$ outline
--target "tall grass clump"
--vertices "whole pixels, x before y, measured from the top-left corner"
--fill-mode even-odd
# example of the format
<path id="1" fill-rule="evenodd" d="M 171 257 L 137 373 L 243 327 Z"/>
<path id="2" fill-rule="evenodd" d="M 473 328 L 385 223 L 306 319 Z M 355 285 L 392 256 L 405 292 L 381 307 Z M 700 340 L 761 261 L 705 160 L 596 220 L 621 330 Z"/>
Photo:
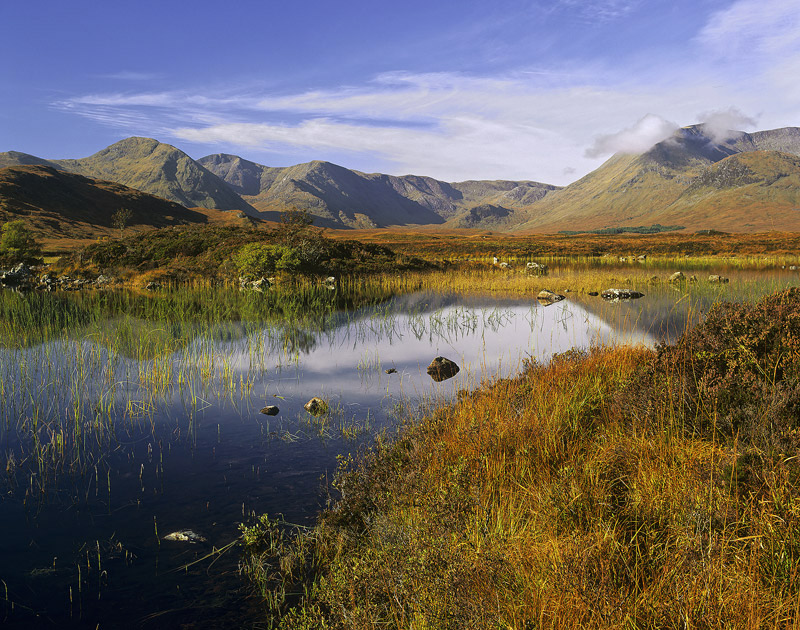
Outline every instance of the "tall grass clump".
<path id="1" fill-rule="evenodd" d="M 335 485 L 341 496 L 311 530 L 279 537 L 280 524 L 264 519 L 247 529 L 244 569 L 265 595 L 272 625 L 283 628 L 794 628 L 800 624 L 800 481 L 797 371 L 800 336 L 800 290 L 792 289 L 752 304 L 715 306 L 702 324 L 686 332 L 676 344 L 651 350 L 620 347 L 557 355 L 548 365 L 529 364 L 517 378 L 492 381 L 404 428 L 393 443 L 382 442 L 340 472 Z"/>

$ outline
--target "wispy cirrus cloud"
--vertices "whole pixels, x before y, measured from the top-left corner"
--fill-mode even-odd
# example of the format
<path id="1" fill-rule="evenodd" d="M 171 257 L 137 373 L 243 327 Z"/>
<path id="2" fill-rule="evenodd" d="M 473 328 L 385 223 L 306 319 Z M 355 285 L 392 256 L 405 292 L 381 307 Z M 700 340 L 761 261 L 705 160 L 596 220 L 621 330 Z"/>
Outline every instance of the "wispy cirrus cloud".
<path id="1" fill-rule="evenodd" d="M 723 58 L 763 56 L 774 59 L 777 54 L 800 53 L 800 11 L 796 0 L 738 0 L 728 7 L 714 14 L 698 34 L 698 39 L 710 52 Z"/>
<path id="2" fill-rule="evenodd" d="M 619 19 L 627 15 L 639 7 L 641 4 L 641 0 L 559 0 L 556 6 L 563 9 L 567 9 L 574 12 L 585 19 L 594 20 L 610 21 Z"/>
<path id="3" fill-rule="evenodd" d="M 115 126 L 136 123 L 136 134 L 151 128 L 163 136 L 209 146 L 290 154 L 334 160 L 349 156 L 348 162 L 371 155 L 385 169 L 395 173 L 417 172 L 449 180 L 481 178 L 535 179 L 561 185 L 599 165 L 600 160 L 614 152 L 646 150 L 676 126 L 656 116 L 641 118 L 641 112 L 660 106 L 694 122 L 694 112 L 713 101 L 717 91 L 699 83 L 678 86 L 642 85 L 632 89 L 617 77 L 600 86 L 578 71 L 566 82 L 523 72 L 484 77 L 452 73 L 418 73 L 396 72 L 382 74 L 361 85 L 277 95 L 257 90 L 215 91 L 214 97 L 185 91 L 93 94 L 58 102 L 56 106 L 110 125 L 115 110 L 121 114 Z M 598 138 L 597 127 L 623 132 L 608 131 Z"/>
<path id="4" fill-rule="evenodd" d="M 158 73 L 127 71 L 118 71 L 120 72 L 98 75 L 99 78 L 123 81 L 132 81 L 136 82 L 147 81 L 151 81 L 161 77 L 162 76 Z"/>

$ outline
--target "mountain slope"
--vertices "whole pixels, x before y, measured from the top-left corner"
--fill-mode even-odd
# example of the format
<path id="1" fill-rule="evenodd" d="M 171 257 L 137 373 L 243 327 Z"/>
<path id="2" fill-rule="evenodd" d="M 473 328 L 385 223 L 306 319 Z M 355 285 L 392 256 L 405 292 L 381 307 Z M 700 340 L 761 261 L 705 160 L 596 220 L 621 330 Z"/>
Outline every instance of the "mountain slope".
<path id="1" fill-rule="evenodd" d="M 215 175 L 204 168 L 183 152 L 172 146 L 147 138 L 132 137 L 116 143 L 89 157 L 78 159 L 52 160 L 54 163 L 71 172 L 99 179 L 117 182 L 164 198 L 188 207 L 198 207 L 227 210 L 237 210 L 249 213 L 255 213 L 252 208 Z"/>
<path id="2" fill-rule="evenodd" d="M 13 166 L 32 165 L 43 165 L 48 166 L 57 170 L 64 170 L 63 167 L 51 161 L 28 154 L 15 151 L 0 152 L 0 168 Z"/>
<path id="3" fill-rule="evenodd" d="M 112 214 L 125 207 L 131 211 L 130 226 L 162 227 L 193 223 L 205 223 L 209 220 L 205 214 L 187 209 L 176 203 L 112 182 L 95 180 L 79 175 L 56 170 L 43 165 L 24 165 L 0 169 L 0 222 L 23 218 L 40 238 L 93 238 L 102 233 L 117 233 L 112 223 Z"/>
<path id="4" fill-rule="evenodd" d="M 800 155 L 800 129 L 786 128 L 749 134 L 730 132 L 728 140 L 715 140 L 703 124 L 678 130 L 673 136 L 640 155 L 617 154 L 588 175 L 516 213 L 514 230 L 546 232 L 564 230 L 647 225 L 682 225 L 689 229 L 715 229 L 729 231 L 756 231 L 766 229 L 793 230 L 800 229 L 794 214 L 781 208 L 792 206 L 795 193 L 789 187 L 779 193 L 776 187 L 794 180 L 792 156 Z M 715 186 L 712 182 L 728 181 L 724 173 L 746 167 L 750 173 L 748 185 Z M 753 218 L 752 213 L 762 212 L 773 204 L 782 209 L 770 219 Z M 778 184 L 775 173 L 784 173 L 783 184 Z"/>
<path id="5" fill-rule="evenodd" d="M 492 225 L 512 214 L 511 210 L 541 198 L 558 187 L 532 182 L 488 181 L 470 181 L 453 184 L 422 176 L 395 176 L 380 174 L 367 174 L 322 161 L 315 161 L 284 168 L 266 167 L 226 153 L 202 157 L 198 162 L 220 177 L 257 209 L 268 214 L 294 207 L 308 210 L 318 218 L 321 225 L 361 228 L 397 225 L 442 224 L 449 220 L 458 222 L 474 207 L 490 204 L 500 208 L 499 214 L 492 215 Z M 472 214 L 472 220 L 480 223 L 483 213 Z"/>

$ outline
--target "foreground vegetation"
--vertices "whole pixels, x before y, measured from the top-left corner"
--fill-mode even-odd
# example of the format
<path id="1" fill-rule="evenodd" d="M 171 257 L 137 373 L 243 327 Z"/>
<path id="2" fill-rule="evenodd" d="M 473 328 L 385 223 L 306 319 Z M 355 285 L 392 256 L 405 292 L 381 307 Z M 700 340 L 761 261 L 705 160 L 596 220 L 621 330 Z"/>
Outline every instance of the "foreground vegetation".
<path id="1" fill-rule="evenodd" d="M 355 463 L 345 463 L 335 485 L 342 496 L 311 530 L 294 529 L 265 517 L 244 529 L 247 573 L 268 604 L 267 613 L 280 628 L 788 628 L 800 626 L 800 425 L 800 289 L 794 288 L 746 305 L 720 304 L 674 345 L 656 349 L 614 348 L 558 355 L 547 367 L 530 363 L 518 378 L 489 382 L 452 406 L 431 410 L 422 421 L 410 423 L 393 443 L 382 441 Z"/>

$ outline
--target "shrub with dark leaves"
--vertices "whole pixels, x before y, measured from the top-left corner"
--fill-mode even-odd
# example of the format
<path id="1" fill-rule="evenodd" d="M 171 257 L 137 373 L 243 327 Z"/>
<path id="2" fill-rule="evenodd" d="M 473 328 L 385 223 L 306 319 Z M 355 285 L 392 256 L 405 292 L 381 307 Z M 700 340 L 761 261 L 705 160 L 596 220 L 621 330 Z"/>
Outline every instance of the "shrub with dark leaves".
<path id="1" fill-rule="evenodd" d="M 769 452 L 792 452 L 800 445 L 798 433 L 800 413 L 800 288 L 792 288 L 750 304 L 719 303 L 710 310 L 705 321 L 683 335 L 676 344 L 660 347 L 650 365 L 624 396 L 623 411 L 634 414 L 646 421 L 668 412 L 664 404 L 669 406 L 674 419 L 688 432 L 704 436 L 730 439 Z"/>

